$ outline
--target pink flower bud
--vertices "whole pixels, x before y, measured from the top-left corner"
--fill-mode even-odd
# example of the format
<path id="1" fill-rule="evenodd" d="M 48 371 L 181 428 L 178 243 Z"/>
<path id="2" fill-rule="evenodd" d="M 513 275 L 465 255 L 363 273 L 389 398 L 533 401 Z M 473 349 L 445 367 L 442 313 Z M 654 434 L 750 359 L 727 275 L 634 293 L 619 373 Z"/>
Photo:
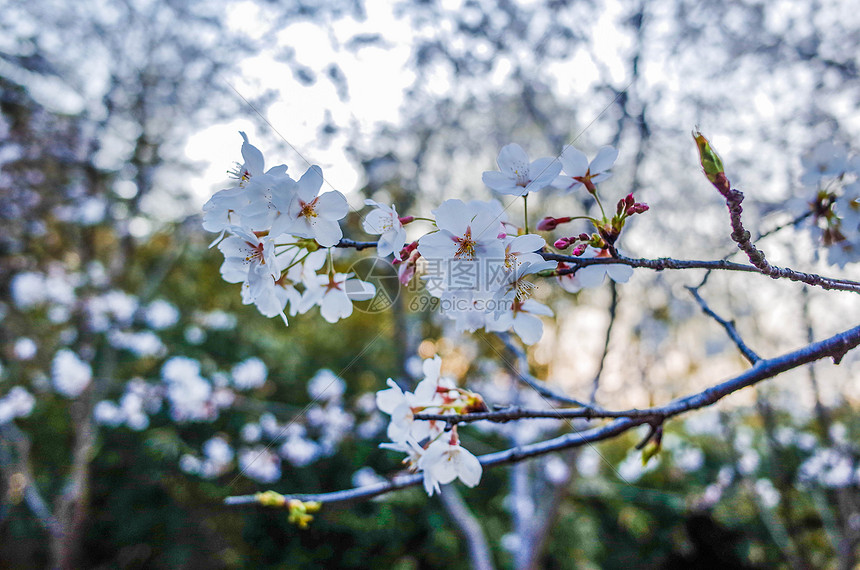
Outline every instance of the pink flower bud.
<path id="1" fill-rule="evenodd" d="M 547 216 L 540 221 L 537 226 L 537 230 L 542 231 L 551 231 L 557 227 L 556 219 L 550 216 Z"/>
<path id="2" fill-rule="evenodd" d="M 587 244 L 580 244 L 576 246 L 572 252 L 572 255 L 576 256 L 580 256 L 584 254 L 587 248 Z"/>
<path id="3" fill-rule="evenodd" d="M 565 249 L 571 245 L 571 243 L 568 238 L 561 238 L 556 241 L 555 240 L 554 246 L 558 249 Z"/>
<path id="4" fill-rule="evenodd" d="M 559 224 L 566 223 L 571 221 L 571 217 L 566 217 L 556 218 L 548 216 L 541 220 L 538 224 L 537 229 L 540 231 L 550 231 L 555 229 Z"/>

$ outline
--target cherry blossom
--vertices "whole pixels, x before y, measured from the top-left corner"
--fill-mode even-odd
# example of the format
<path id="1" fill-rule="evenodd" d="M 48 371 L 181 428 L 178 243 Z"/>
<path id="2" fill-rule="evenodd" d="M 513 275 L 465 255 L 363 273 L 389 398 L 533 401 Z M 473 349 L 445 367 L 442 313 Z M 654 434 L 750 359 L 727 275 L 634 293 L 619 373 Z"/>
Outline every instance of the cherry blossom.
<path id="1" fill-rule="evenodd" d="M 296 190 L 289 204 L 289 217 L 283 228 L 276 228 L 300 237 L 315 239 L 322 247 L 330 247 L 336 245 L 343 236 L 338 220 L 344 218 L 348 212 L 348 204 L 343 194 L 337 191 L 333 191 L 318 195 L 323 182 L 322 169 L 315 165 L 309 168 L 297 183 Z"/>
<path id="2" fill-rule="evenodd" d="M 332 273 L 316 275 L 314 280 L 306 283 L 307 288 L 302 297 L 300 312 L 305 312 L 315 305 L 319 305 L 321 315 L 328 323 L 334 323 L 351 315 L 353 311 L 352 301 L 368 300 L 374 297 L 376 286 L 353 277 L 353 274 Z"/>
<path id="3" fill-rule="evenodd" d="M 530 163 L 527 153 L 518 145 L 514 143 L 503 146 L 496 160 L 500 171 L 485 171 L 482 176 L 483 183 L 493 190 L 502 194 L 520 196 L 525 196 L 530 192 L 536 192 L 551 184 L 558 175 L 561 169 L 561 164 L 554 158 L 540 158 Z"/>
<path id="4" fill-rule="evenodd" d="M 280 165 L 273 167 L 266 173 L 264 166 L 264 157 L 261 151 L 253 145 L 251 145 L 247 136 L 244 132 L 240 131 L 243 141 L 241 152 L 244 161 L 241 165 L 237 163 L 235 169 L 231 171 L 231 175 L 238 180 L 238 184 L 241 188 L 253 177 L 265 174 L 278 174 L 285 173 L 288 167 L 284 165 Z"/>
<path id="5" fill-rule="evenodd" d="M 469 487 L 474 487 L 479 483 L 482 473 L 482 467 L 477 457 L 459 445 L 455 427 L 452 431 L 450 438 L 444 436 L 432 442 L 418 461 L 418 466 L 424 473 L 424 488 L 431 497 L 435 492 L 440 492 L 440 485 L 450 483 L 458 478 Z"/>
<path id="6" fill-rule="evenodd" d="M 380 235 L 377 245 L 377 254 L 382 258 L 399 252 L 404 246 L 406 242 L 406 232 L 394 206 L 389 206 L 367 199 L 364 203 L 375 208 L 363 218 L 363 228 L 366 233 L 374 235 Z"/>
<path id="7" fill-rule="evenodd" d="M 68 349 L 61 349 L 55 355 L 52 365 L 52 382 L 56 391 L 67 398 L 76 398 L 88 387 L 92 379 L 92 370 L 89 364 L 80 359 L 76 353 Z"/>

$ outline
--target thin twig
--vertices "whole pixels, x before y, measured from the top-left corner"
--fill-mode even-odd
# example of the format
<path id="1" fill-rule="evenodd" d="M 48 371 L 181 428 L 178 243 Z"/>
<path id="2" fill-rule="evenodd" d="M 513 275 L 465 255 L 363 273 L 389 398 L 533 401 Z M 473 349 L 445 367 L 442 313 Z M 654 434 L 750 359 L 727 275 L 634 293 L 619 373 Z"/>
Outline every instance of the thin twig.
<path id="1" fill-rule="evenodd" d="M 513 341 L 508 333 L 496 333 L 507 349 L 513 356 L 515 360 L 519 363 L 518 367 L 503 359 L 517 376 L 519 380 L 532 388 L 545 398 L 569 405 L 575 405 L 587 409 L 598 410 L 596 407 L 558 392 L 549 387 L 542 381 L 531 375 L 528 371 L 528 363 L 527 356 L 523 350 Z"/>
<path id="2" fill-rule="evenodd" d="M 759 360 L 755 366 L 732 378 L 702 391 L 673 401 L 662 407 L 638 411 L 651 413 L 651 418 L 658 416 L 664 420 L 694 410 L 709 406 L 732 393 L 811 362 L 829 357 L 838 364 L 848 351 L 860 345 L 860 325 L 821 341 L 807 345 L 795 351 L 770 359 Z M 480 456 L 479 461 L 486 468 L 514 463 L 549 453 L 577 447 L 615 437 L 635 427 L 649 422 L 649 416 L 628 416 L 618 418 L 607 424 L 587 430 L 563 435 L 553 439 Z M 287 495 L 286 499 L 294 499 L 332 504 L 362 501 L 397 490 L 421 484 L 423 477 L 420 473 L 363 487 L 327 493 Z M 258 500 L 256 495 L 227 497 L 224 502 L 229 505 L 255 504 Z M 471 414 L 462 417 L 475 416 Z"/>
<path id="3" fill-rule="evenodd" d="M 599 387 L 600 381 L 608 353 L 612 330 L 617 316 L 618 296 L 618 289 L 615 281 L 610 281 L 611 300 L 609 310 L 609 322 L 606 331 L 602 353 L 599 363 L 598 369 L 592 383 L 592 388 L 589 401 L 593 405 L 596 401 L 596 397 Z"/>
<path id="4" fill-rule="evenodd" d="M 711 309 L 707 303 L 701 296 L 698 291 L 698 287 L 693 287 L 687 286 L 688 291 L 692 294 L 704 313 L 712 318 L 720 324 L 735 344 L 744 357 L 754 366 L 761 358 L 751 349 L 746 344 L 738 332 L 733 321 L 727 321 L 721 317 Z"/>

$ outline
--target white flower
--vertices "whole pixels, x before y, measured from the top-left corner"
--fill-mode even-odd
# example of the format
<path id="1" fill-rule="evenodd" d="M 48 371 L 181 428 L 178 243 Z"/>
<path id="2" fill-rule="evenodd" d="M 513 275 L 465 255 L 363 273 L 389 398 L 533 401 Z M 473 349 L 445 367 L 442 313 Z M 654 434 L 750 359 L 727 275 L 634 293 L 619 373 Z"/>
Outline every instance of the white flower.
<path id="1" fill-rule="evenodd" d="M 417 442 L 412 439 L 407 438 L 405 441 L 389 442 L 379 444 L 379 448 L 387 449 L 404 453 L 407 453 L 407 457 L 403 461 L 409 471 L 415 471 L 419 469 L 418 464 L 425 451 Z"/>
<path id="2" fill-rule="evenodd" d="M 351 315 L 353 311 L 352 300 L 369 300 L 375 295 L 375 285 L 353 278 L 353 274 L 332 273 L 315 275 L 315 282 L 306 283 L 307 288 L 302 298 L 302 306 L 299 312 L 304 312 L 315 305 L 320 305 L 320 313 L 327 322 L 334 323 Z"/>
<path id="3" fill-rule="evenodd" d="M 257 388 L 263 385 L 266 380 L 268 371 L 264 362 L 260 359 L 255 357 L 251 357 L 239 363 L 232 368 L 231 374 L 233 381 L 233 385 L 239 390 L 247 390 Z"/>
<path id="4" fill-rule="evenodd" d="M 841 175 L 848 167 L 848 150 L 845 145 L 828 140 L 820 143 L 809 153 L 801 159 L 803 171 L 800 180 L 803 185 L 817 187 L 823 177 Z"/>
<path id="5" fill-rule="evenodd" d="M 215 464 L 217 471 L 222 472 L 232 461 L 234 457 L 234 451 L 227 441 L 223 437 L 215 436 L 207 440 L 203 445 L 202 450 L 207 460 Z"/>
<path id="6" fill-rule="evenodd" d="M 144 317 L 148 326 L 156 330 L 161 330 L 173 326 L 179 320 L 179 311 L 175 306 L 163 299 L 157 299 L 151 303 L 146 307 Z"/>
<path id="7" fill-rule="evenodd" d="M 310 379 L 307 386 L 308 393 L 314 401 L 318 399 L 326 401 L 339 401 L 345 392 L 346 384 L 343 380 L 328 369 L 321 369 Z"/>
<path id="8" fill-rule="evenodd" d="M 482 473 L 482 467 L 477 457 L 459 445 L 456 441 L 456 436 L 452 434 L 452 438 L 442 437 L 431 443 L 418 461 L 418 467 L 424 471 L 424 487 L 427 493 L 432 496 L 434 491 L 439 492 L 441 484 L 448 484 L 458 478 L 469 487 L 473 487 L 479 483 Z"/>
<path id="9" fill-rule="evenodd" d="M 37 349 L 36 343 L 31 339 L 27 337 L 22 337 L 17 339 L 14 345 L 13 351 L 16 358 L 20 360 L 30 360 L 36 355 Z"/>
<path id="10" fill-rule="evenodd" d="M 46 301 L 47 297 L 45 289 L 45 278 L 42 274 L 34 272 L 23 272 L 15 275 L 12 279 L 10 285 L 11 296 L 16 306 L 20 309 L 25 310 L 40 304 Z"/>
<path id="11" fill-rule="evenodd" d="M 237 164 L 237 168 L 230 173 L 238 180 L 239 187 L 243 187 L 252 177 L 259 176 L 265 174 L 278 174 L 285 173 L 288 168 L 284 165 L 278 165 L 265 172 L 264 163 L 264 157 L 261 151 L 256 147 L 250 144 L 247 136 L 244 132 L 240 131 L 243 141 L 241 152 L 244 162 L 242 165 Z"/>
<path id="12" fill-rule="evenodd" d="M 434 212 L 439 231 L 422 236 L 418 242 L 418 251 L 426 260 L 425 280 L 428 292 L 437 297 L 449 289 L 460 291 L 487 291 L 484 276 L 493 269 L 503 271 L 505 256 L 504 243 L 499 237 L 504 219 L 501 207 L 497 202 L 484 202 L 474 201 L 467 203 L 453 199 L 444 201 Z"/>
<path id="13" fill-rule="evenodd" d="M 274 280 L 280 278 L 282 269 L 275 254 L 275 242 L 270 235 L 262 238 L 237 226 L 231 226 L 229 230 L 235 234 L 223 240 L 218 246 L 225 258 L 220 270 L 224 280 L 230 283 L 237 283 L 248 282 L 253 287 L 260 281 L 264 275 L 268 275 Z"/>
<path id="14" fill-rule="evenodd" d="M 315 165 L 309 168 L 297 183 L 296 191 L 289 205 L 289 223 L 284 224 L 283 231 L 305 238 L 314 238 L 322 247 L 331 247 L 337 244 L 343 236 L 338 220 L 344 218 L 348 212 L 348 204 L 343 194 L 337 191 L 333 191 L 318 195 L 323 182 L 323 176 L 320 167 Z"/>
<path id="15" fill-rule="evenodd" d="M 258 446 L 253 448 L 243 448 L 239 453 L 239 467 L 242 474 L 260 483 L 271 483 L 281 478 L 281 459 L 274 453 L 262 446 Z"/>
<path id="16" fill-rule="evenodd" d="M 213 418 L 217 413 L 211 402 L 212 394 L 212 385 L 200 375 L 200 365 L 198 361 L 185 357 L 177 356 L 167 360 L 162 367 L 161 374 L 167 386 L 166 397 L 171 406 L 171 416 L 176 422 L 191 421 L 199 421 Z"/>
<path id="17" fill-rule="evenodd" d="M 223 232 L 229 227 L 241 225 L 241 217 L 238 212 L 250 203 L 250 194 L 240 187 L 221 190 L 213 195 L 203 206 L 203 229 L 210 232 L 220 232 L 219 236 L 210 244 L 210 248 L 218 243 L 223 236 Z"/>
<path id="18" fill-rule="evenodd" d="M 553 182 L 553 186 L 560 189 L 571 191 L 575 190 L 582 186 L 588 187 L 607 179 L 612 175 L 608 171 L 613 165 L 618 155 L 618 151 L 610 146 L 602 147 L 590 164 L 585 154 L 570 145 L 561 154 L 560 160 L 564 174 L 557 177 Z"/>
<path id="19" fill-rule="evenodd" d="M 122 424 L 125 419 L 125 415 L 118 405 L 108 400 L 102 400 L 95 405 L 93 411 L 93 416 L 96 423 L 112 427 L 116 427 Z"/>
<path id="20" fill-rule="evenodd" d="M 375 208 L 364 217 L 363 228 L 366 233 L 374 235 L 380 235 L 377 246 L 377 253 L 381 258 L 393 254 L 397 256 L 406 243 L 406 232 L 399 218 L 394 206 L 389 206 L 367 199 L 364 203 Z"/>
<path id="21" fill-rule="evenodd" d="M 395 442 L 402 442 L 412 439 L 416 441 L 421 441 L 430 436 L 432 427 L 430 422 L 422 421 L 415 422 L 413 408 L 423 409 L 433 404 L 436 391 L 436 380 L 426 379 L 416 387 L 416 392 L 403 392 L 395 382 L 389 378 L 386 384 L 391 388 L 377 392 L 376 401 L 378 409 L 392 417 L 387 432 L 389 438 Z"/>
<path id="22" fill-rule="evenodd" d="M 518 144 L 509 144 L 502 148 L 498 156 L 497 161 L 500 171 L 485 171 L 482 177 L 483 183 L 493 190 L 502 194 L 524 196 L 531 192 L 538 191 L 551 184 L 558 175 L 561 169 L 561 165 L 555 158 L 541 158 L 529 163 L 528 155 Z"/>
<path id="23" fill-rule="evenodd" d="M 14 386 L 6 396 L 0 399 L 0 426 L 18 417 L 25 417 L 30 415 L 35 404 L 35 399 L 25 388 L 18 386 Z"/>
<path id="24" fill-rule="evenodd" d="M 89 364 L 81 360 L 72 350 L 62 349 L 55 356 L 52 365 L 52 380 L 55 390 L 67 398 L 74 398 L 80 395 L 89 385 L 92 379 L 92 370 Z"/>

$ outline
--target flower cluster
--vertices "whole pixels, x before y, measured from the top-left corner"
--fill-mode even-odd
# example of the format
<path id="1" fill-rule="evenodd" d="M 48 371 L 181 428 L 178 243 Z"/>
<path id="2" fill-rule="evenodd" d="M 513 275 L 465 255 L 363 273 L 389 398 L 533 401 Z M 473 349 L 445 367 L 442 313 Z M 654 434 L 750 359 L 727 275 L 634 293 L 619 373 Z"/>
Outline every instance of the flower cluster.
<path id="1" fill-rule="evenodd" d="M 558 276 L 564 288 L 570 291 L 599 284 L 607 273 L 617 281 L 627 281 L 630 268 L 604 265 L 575 273 L 540 255 L 548 246 L 543 236 L 528 232 L 527 210 L 523 227 L 508 220 L 505 207 L 497 201 L 462 201 L 451 198 L 432 211 L 433 219 L 399 215 L 395 207 L 369 200 L 364 203 L 372 208 L 363 218 L 363 231 L 379 236 L 376 245 L 379 257 L 392 257 L 404 285 L 421 273 L 424 287 L 460 332 L 484 329 L 491 332 L 514 331 L 526 345 L 538 342 L 544 330 L 540 316 L 552 316 L 552 310 L 534 299 L 534 276 Z M 319 305 L 323 318 L 332 323 L 353 313 L 352 301 L 373 298 L 375 286 L 334 270 L 330 248 L 328 270 L 320 273 L 326 255 L 323 249 L 338 245 L 343 235 L 338 222 L 347 214 L 347 199 L 337 191 L 319 194 L 323 181 L 320 167 L 313 166 L 296 182 L 282 165 L 265 170 L 263 155 L 243 134 L 242 163 L 232 172 L 238 184 L 215 194 L 204 207 L 204 229 L 221 234 L 215 241 L 226 258 L 220 270 L 225 281 L 242 284 L 243 303 L 254 304 L 267 317 L 293 315 Z M 521 147 L 511 143 L 501 149 L 497 161 L 500 170 L 483 173 L 484 184 L 497 193 L 524 197 L 550 186 L 567 190 L 584 187 L 600 206 L 596 184 L 607 179 L 618 153 L 613 147 L 603 147 L 590 163 L 581 151 L 568 146 L 558 158 L 542 158 L 532 161 Z M 628 217 L 648 211 L 630 195 L 619 201 L 614 217 L 589 218 L 597 233 L 556 240 L 555 247 L 564 249 L 580 240 L 574 255 L 617 256 L 614 246 Z M 431 221 L 435 227 L 408 245 L 405 225 L 417 220 Z M 577 217 L 546 218 L 537 228 L 546 232 Z"/>
<path id="2" fill-rule="evenodd" d="M 800 181 L 805 186 L 815 188 L 815 193 L 812 199 L 804 201 L 802 208 L 811 220 L 810 228 L 816 241 L 827 248 L 827 263 L 843 267 L 848 263 L 860 261 L 860 155 L 851 153 L 849 147 L 830 141 L 826 141 L 818 145 L 802 158 L 802 170 Z"/>
<path id="3" fill-rule="evenodd" d="M 444 422 L 415 420 L 416 413 L 459 414 L 487 410 L 481 395 L 457 387 L 451 379 L 441 376 L 441 360 L 438 356 L 424 361 L 423 368 L 424 377 L 413 392 L 404 392 L 393 380 L 388 379 L 388 389 L 376 393 L 377 408 L 391 417 L 387 432 L 392 442 L 380 444 L 384 448 L 407 453 L 404 463 L 410 471 L 422 471 L 425 490 L 430 495 L 440 490 L 440 485 L 450 483 L 458 478 L 468 486 L 473 487 L 480 481 L 482 469 L 478 459 L 460 444 L 456 425 L 446 432 Z"/>
<path id="4" fill-rule="evenodd" d="M 244 140 L 242 151 L 244 162 L 233 171 L 237 185 L 217 192 L 204 206 L 204 230 L 221 233 L 215 241 L 225 258 L 220 271 L 227 282 L 242 284 L 242 299 L 245 304 L 254 304 L 262 314 L 269 317 L 280 316 L 287 323 L 286 311 L 287 304 L 291 315 L 305 312 L 319 305 L 323 318 L 332 323 L 352 313 L 352 300 L 370 299 L 375 291 L 373 285 L 355 280 L 352 275 L 335 273 L 331 265 L 326 274 L 316 274 L 326 261 L 324 249 L 334 246 L 343 238 L 339 222 L 348 213 L 348 204 L 343 194 L 335 190 L 319 194 L 324 180 L 320 167 L 312 166 L 296 181 L 288 175 L 286 166 L 281 165 L 265 170 L 262 152 L 249 143 L 246 135 L 241 133 Z"/>

